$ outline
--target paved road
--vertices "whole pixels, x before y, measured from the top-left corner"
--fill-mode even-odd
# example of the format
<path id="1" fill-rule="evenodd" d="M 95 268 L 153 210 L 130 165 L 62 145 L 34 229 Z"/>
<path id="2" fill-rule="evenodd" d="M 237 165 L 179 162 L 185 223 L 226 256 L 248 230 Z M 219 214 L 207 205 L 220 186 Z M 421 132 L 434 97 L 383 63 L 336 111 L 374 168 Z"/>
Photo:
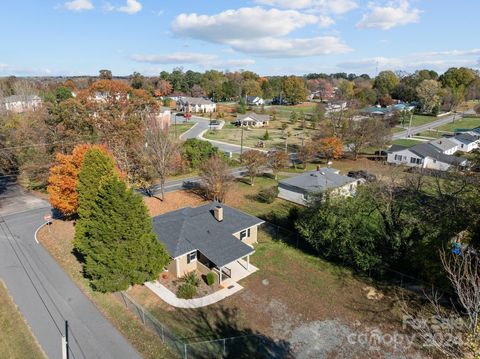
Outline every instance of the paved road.
<path id="1" fill-rule="evenodd" d="M 392 136 L 394 140 L 397 139 L 407 138 L 417 134 L 443 125 L 452 122 L 454 118 L 457 120 L 461 119 L 463 115 L 473 114 L 473 111 L 468 111 L 463 114 L 458 113 L 458 114 L 446 116 L 440 119 L 421 126 L 413 127 L 409 130 L 396 133 Z"/>
<path id="2" fill-rule="evenodd" d="M 34 239 L 34 233 L 43 222 L 43 215 L 50 212 L 50 208 L 46 202 L 39 202 L 10 183 L 7 190 L 0 194 L 0 203 L 13 199 L 19 201 L 14 210 L 9 204 L 9 214 L 5 209 L 0 220 L 0 276 L 6 284 L 11 295 L 22 313 L 47 356 L 52 359 L 61 359 L 61 336 L 64 332 L 64 320 L 68 320 L 70 325 L 70 339 L 71 353 L 70 358 L 75 359 L 106 358 L 116 359 L 120 358 L 137 359 L 142 358 L 125 339 L 78 288 L 74 283 L 41 245 L 37 244 Z M 33 210 L 28 204 L 35 204 Z M 26 207 L 20 204 L 27 203 Z"/>
<path id="3" fill-rule="evenodd" d="M 203 138 L 203 134 L 209 129 L 209 120 L 196 116 L 192 116 L 190 122 L 195 122 L 194 126 L 180 136 L 181 139 L 186 140 L 191 138 L 195 138 L 208 141 L 209 142 L 216 147 L 218 147 L 220 151 L 236 153 L 241 154 L 241 146 L 237 145 L 220 142 Z M 244 146 L 243 151 L 251 149 L 251 148 Z"/>
<path id="4" fill-rule="evenodd" d="M 194 177 L 190 177 L 182 179 L 170 181 L 166 182 L 165 187 L 165 192 L 173 192 L 184 189 L 190 189 L 199 185 L 200 183 L 200 177 L 196 176 Z M 231 169 L 230 173 L 233 177 L 238 178 L 245 176 L 245 170 L 246 169 L 242 168 Z M 159 193 L 160 189 L 160 185 L 153 185 L 150 190 L 154 194 Z"/>

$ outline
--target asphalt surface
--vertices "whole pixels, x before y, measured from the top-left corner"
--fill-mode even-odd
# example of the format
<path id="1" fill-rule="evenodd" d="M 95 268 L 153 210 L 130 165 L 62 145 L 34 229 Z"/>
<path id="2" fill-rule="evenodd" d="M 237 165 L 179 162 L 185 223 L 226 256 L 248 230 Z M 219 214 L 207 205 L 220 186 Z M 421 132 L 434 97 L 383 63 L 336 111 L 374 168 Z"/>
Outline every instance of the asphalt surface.
<path id="1" fill-rule="evenodd" d="M 202 136 L 209 128 L 209 123 L 210 121 L 200 117 L 192 116 L 192 118 L 188 121 L 196 123 L 194 126 L 180 136 L 180 139 L 185 140 L 192 138 L 195 138 L 207 141 L 211 143 L 221 151 L 226 152 L 230 152 L 240 154 L 241 152 L 241 146 L 232 144 L 225 143 L 217 141 L 206 139 Z M 245 151 L 251 149 L 251 148 L 244 146 L 243 149 Z"/>
<path id="2" fill-rule="evenodd" d="M 43 247 L 35 241 L 34 233 L 44 223 L 43 216 L 51 211 L 48 203 L 37 199 L 21 190 L 12 183 L 8 183 L 0 193 L 1 214 L 0 219 L 0 277 L 5 282 L 10 293 L 28 323 L 40 345 L 48 357 L 52 359 L 62 358 L 61 337 L 65 331 L 65 320 L 69 321 L 70 345 L 70 359 L 107 358 L 131 358 L 136 359 L 141 357 L 126 340 L 98 310 L 94 305 L 81 291 Z"/>
<path id="3" fill-rule="evenodd" d="M 445 124 L 453 122 L 455 117 L 455 120 L 459 120 L 465 115 L 473 114 L 473 111 L 468 111 L 463 114 L 458 113 L 454 115 L 450 115 L 424 125 L 416 126 L 418 127 L 413 127 L 409 130 L 404 131 L 396 133 L 392 136 L 393 140 L 398 139 L 407 138 L 415 135 L 422 132 L 439 127 Z"/>

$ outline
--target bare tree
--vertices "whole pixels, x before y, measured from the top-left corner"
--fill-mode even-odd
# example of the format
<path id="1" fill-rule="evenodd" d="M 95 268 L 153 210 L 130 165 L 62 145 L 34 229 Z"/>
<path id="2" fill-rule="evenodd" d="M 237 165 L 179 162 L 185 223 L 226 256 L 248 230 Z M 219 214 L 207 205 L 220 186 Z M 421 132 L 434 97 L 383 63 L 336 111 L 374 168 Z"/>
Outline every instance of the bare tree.
<path id="1" fill-rule="evenodd" d="M 175 160 L 179 150 L 177 142 L 170 135 L 168 128 L 162 128 L 158 122 L 152 117 L 148 122 L 145 145 L 149 161 L 160 179 L 161 199 L 163 202 L 164 196 L 165 182 L 168 175 L 170 175 L 175 166 Z"/>
<path id="2" fill-rule="evenodd" d="M 289 156 L 286 152 L 277 150 L 269 153 L 267 158 L 269 167 L 272 171 L 275 177 L 275 181 L 278 177 L 278 174 L 280 170 L 288 166 L 289 160 Z"/>
<path id="3" fill-rule="evenodd" d="M 441 297 L 438 292 L 433 290 L 431 295 L 426 295 L 429 302 L 420 315 L 403 301 L 403 311 L 406 315 L 405 321 L 413 330 L 424 346 L 435 350 L 450 358 L 480 358 L 480 337 L 479 333 L 480 327 L 479 323 L 480 305 L 480 259 L 477 254 L 467 249 L 457 254 L 441 251 L 440 257 L 443 268 L 456 294 L 459 308 L 453 305 L 451 309 L 441 304 Z M 457 237 L 464 237 L 466 232 L 461 232 Z M 430 319 L 426 319 L 424 315 L 428 315 Z"/>
<path id="4" fill-rule="evenodd" d="M 246 168 L 246 173 L 250 179 L 250 183 L 253 187 L 255 177 L 259 175 L 263 168 L 267 163 L 267 159 L 266 155 L 262 152 L 255 150 L 251 150 L 244 152 L 241 156 L 241 162 Z"/>
<path id="5" fill-rule="evenodd" d="M 233 176 L 229 172 L 228 164 L 223 159 L 218 156 L 212 156 L 201 166 L 200 173 L 201 181 L 207 197 L 212 200 L 223 202 L 233 180 Z"/>

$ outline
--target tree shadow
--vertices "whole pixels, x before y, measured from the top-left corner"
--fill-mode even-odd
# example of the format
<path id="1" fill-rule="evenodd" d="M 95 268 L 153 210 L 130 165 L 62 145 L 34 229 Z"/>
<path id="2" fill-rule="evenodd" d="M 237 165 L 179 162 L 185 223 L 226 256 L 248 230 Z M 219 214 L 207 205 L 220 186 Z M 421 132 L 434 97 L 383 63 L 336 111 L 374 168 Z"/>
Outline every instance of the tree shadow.
<path id="1" fill-rule="evenodd" d="M 262 358 L 293 358 L 292 351 L 289 343 L 284 340 L 276 340 L 251 328 L 241 325 L 242 314 L 238 308 L 228 308 L 222 305 L 218 305 L 213 308 L 208 307 L 192 310 L 183 310 L 178 312 L 180 316 L 179 321 L 187 321 L 189 325 L 195 328 L 194 333 L 188 336 L 184 336 L 180 338 L 188 344 L 188 350 L 189 354 L 196 358 L 233 358 L 237 359 Z"/>

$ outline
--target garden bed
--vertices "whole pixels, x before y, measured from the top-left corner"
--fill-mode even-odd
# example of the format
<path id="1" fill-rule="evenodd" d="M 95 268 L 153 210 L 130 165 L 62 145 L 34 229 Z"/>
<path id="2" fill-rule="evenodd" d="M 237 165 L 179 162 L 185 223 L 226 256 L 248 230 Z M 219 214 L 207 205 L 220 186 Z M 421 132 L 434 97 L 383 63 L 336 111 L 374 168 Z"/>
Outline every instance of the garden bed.
<path id="1" fill-rule="evenodd" d="M 196 271 L 197 276 L 199 285 L 197 287 L 196 293 L 192 298 L 200 298 L 214 293 L 219 290 L 223 288 L 216 283 L 210 286 L 206 282 L 206 276 L 201 274 L 200 272 Z M 163 272 L 159 277 L 158 282 L 164 286 L 172 292 L 176 294 L 180 286 L 185 283 L 183 278 L 176 278 L 167 272 Z"/>

